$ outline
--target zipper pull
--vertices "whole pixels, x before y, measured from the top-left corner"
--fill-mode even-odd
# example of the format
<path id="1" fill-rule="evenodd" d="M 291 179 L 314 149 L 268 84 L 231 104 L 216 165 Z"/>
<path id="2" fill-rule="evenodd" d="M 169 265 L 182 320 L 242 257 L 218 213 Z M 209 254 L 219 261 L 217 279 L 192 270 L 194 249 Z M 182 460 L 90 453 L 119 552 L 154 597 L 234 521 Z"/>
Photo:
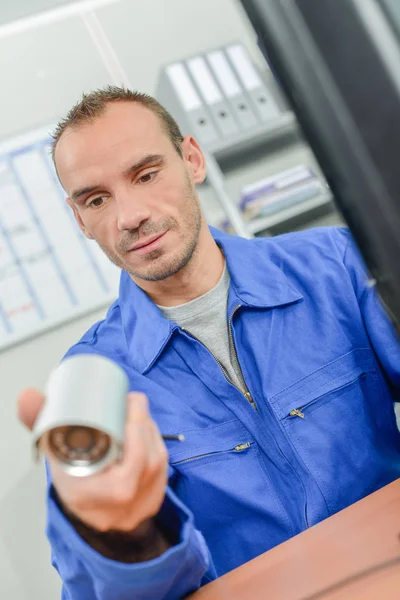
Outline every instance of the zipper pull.
<path id="1" fill-rule="evenodd" d="M 251 443 L 249 442 L 242 444 L 236 446 L 233 450 L 236 452 L 240 452 L 250 447 Z"/>
<path id="2" fill-rule="evenodd" d="M 257 406 L 250 393 L 251 392 L 248 392 L 244 393 L 245 398 L 246 398 L 254 409 L 258 412 L 258 410 Z"/>
<path id="3" fill-rule="evenodd" d="M 304 419 L 304 413 L 301 412 L 300 409 L 294 409 L 288 414 L 293 417 L 293 416 L 297 416 L 303 419 Z"/>

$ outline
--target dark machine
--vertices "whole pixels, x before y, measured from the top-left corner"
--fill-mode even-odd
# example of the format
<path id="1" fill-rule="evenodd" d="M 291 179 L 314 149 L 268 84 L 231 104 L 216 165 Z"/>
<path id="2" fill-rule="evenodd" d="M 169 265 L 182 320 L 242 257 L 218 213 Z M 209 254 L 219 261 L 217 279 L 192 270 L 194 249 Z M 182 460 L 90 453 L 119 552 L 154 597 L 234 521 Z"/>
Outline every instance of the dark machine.
<path id="1" fill-rule="evenodd" d="M 396 0 L 240 0 L 256 32 L 261 50 L 281 85 L 318 160 L 335 197 L 336 204 L 352 232 L 383 302 L 398 331 L 400 331 L 400 2 Z"/>

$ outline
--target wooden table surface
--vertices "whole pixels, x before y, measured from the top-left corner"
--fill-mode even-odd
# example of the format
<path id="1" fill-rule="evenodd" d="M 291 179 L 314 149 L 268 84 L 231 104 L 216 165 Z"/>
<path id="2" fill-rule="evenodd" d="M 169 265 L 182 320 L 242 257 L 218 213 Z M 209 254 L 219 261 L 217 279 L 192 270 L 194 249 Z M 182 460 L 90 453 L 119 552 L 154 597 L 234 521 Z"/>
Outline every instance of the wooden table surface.
<path id="1" fill-rule="evenodd" d="M 209 584 L 190 596 L 190 600 L 379 600 L 400 600 L 400 479 L 244 565 Z M 370 570 L 379 564 L 381 568 Z M 393 561 L 383 567 L 387 561 Z"/>

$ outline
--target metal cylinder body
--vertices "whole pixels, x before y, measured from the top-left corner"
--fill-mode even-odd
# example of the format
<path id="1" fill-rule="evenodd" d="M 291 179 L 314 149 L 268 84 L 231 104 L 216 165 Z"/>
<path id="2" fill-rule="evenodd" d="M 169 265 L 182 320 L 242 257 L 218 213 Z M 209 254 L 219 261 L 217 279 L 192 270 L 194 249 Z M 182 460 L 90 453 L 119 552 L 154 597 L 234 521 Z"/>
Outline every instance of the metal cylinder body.
<path id="1" fill-rule="evenodd" d="M 119 458 L 122 452 L 126 414 L 126 400 L 129 384 L 127 376 L 121 367 L 109 359 L 99 355 L 86 355 L 82 354 L 66 358 L 52 373 L 47 384 L 45 404 L 36 421 L 33 433 L 33 442 L 36 449 L 45 435 L 46 449 L 63 470 L 72 475 L 85 476 L 98 472 Z"/>

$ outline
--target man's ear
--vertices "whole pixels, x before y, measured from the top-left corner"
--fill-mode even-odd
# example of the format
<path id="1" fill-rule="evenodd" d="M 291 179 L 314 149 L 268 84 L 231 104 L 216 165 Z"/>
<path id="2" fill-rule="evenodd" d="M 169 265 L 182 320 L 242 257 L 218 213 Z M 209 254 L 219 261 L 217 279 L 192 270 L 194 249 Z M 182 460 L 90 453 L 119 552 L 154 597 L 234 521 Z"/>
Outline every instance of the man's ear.
<path id="1" fill-rule="evenodd" d="M 69 198 L 66 199 L 68 205 L 69 205 L 73 212 L 76 221 L 79 227 L 85 236 L 89 239 L 94 239 L 93 237 L 87 229 L 84 224 L 77 208 L 73 201 Z"/>
<path id="2" fill-rule="evenodd" d="M 195 184 L 201 184 L 205 180 L 206 174 L 206 160 L 200 146 L 192 136 L 188 135 L 183 138 L 182 146 L 183 158 L 187 165 L 192 176 L 192 179 Z"/>

